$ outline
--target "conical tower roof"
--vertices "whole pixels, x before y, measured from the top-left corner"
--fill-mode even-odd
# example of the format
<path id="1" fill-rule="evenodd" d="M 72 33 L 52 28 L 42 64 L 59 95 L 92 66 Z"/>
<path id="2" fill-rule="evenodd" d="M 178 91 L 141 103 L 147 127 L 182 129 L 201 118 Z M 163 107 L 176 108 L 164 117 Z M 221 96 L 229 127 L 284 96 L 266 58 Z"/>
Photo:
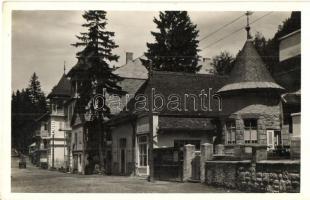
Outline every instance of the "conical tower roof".
<path id="1" fill-rule="evenodd" d="M 68 78 L 67 78 L 65 73 L 64 73 L 56 86 L 54 86 L 51 92 L 48 96 L 49 98 L 54 97 L 69 97 L 71 94 L 71 84 Z"/>
<path id="2" fill-rule="evenodd" d="M 281 90 L 285 90 L 281 86 L 276 83 L 270 74 L 266 67 L 262 59 L 258 53 L 251 39 L 248 39 L 245 43 L 241 51 L 237 56 L 236 61 L 230 74 L 226 84 L 222 88 L 218 90 L 218 93 L 222 93 L 231 91 L 242 90 L 268 89 Z"/>

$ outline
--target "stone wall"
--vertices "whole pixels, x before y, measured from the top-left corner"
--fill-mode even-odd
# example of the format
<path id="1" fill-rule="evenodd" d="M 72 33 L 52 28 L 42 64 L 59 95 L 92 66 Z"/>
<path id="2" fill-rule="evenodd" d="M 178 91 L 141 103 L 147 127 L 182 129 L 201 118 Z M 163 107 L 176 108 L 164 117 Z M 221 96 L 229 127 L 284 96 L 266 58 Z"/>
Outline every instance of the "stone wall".
<path id="1" fill-rule="evenodd" d="M 281 130 L 281 102 L 279 96 L 275 94 L 267 93 L 240 93 L 240 95 L 233 95 L 223 98 L 223 109 L 221 121 L 222 127 L 222 138 L 226 140 L 226 136 L 227 132 L 226 123 L 228 121 L 234 120 L 236 124 L 236 144 L 240 145 L 244 144 L 244 119 L 257 119 L 257 143 L 263 145 L 267 145 L 267 139 L 266 130 Z M 227 141 L 221 141 L 225 144 L 228 144 Z"/>
<path id="2" fill-rule="evenodd" d="M 300 161 L 260 161 L 256 163 L 249 161 L 207 161 L 205 165 L 206 184 L 211 185 L 218 186 L 235 189 L 248 192 L 300 192 Z"/>

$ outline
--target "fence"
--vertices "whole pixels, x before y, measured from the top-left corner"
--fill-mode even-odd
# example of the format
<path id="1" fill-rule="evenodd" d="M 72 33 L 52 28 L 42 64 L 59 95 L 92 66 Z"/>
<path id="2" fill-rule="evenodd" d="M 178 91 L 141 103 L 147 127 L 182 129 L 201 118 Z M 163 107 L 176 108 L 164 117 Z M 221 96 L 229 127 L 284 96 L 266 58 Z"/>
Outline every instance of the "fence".
<path id="1" fill-rule="evenodd" d="M 184 145 L 183 174 L 183 181 L 199 180 L 198 173 L 200 176 L 200 181 L 209 185 L 224 187 L 249 192 L 300 192 L 300 160 L 267 160 L 267 149 L 261 145 L 251 146 L 253 147 L 245 146 L 244 147 L 238 146 L 236 147 L 238 154 L 237 156 L 227 155 L 224 150 L 223 145 L 215 146 L 215 155 L 213 152 L 213 144 L 203 144 L 201 147 L 201 152 L 196 152 L 193 145 Z M 197 169 L 199 165 L 200 170 Z"/>
<path id="2" fill-rule="evenodd" d="M 153 149 L 154 163 L 154 178 L 158 180 L 179 181 L 183 181 L 183 173 L 182 169 L 183 165 L 183 152 L 180 148 L 170 147 L 168 148 L 161 148 Z"/>

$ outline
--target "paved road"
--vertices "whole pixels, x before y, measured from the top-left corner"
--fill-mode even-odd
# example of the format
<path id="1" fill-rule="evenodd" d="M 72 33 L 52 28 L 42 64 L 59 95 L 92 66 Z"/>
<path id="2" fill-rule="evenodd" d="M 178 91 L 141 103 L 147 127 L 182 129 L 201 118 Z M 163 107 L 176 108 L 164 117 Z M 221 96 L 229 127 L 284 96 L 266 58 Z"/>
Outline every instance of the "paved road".
<path id="1" fill-rule="evenodd" d="M 77 192 L 109 193 L 183 193 L 187 193 L 191 192 L 196 193 L 211 193 L 236 192 L 217 188 L 211 187 L 198 183 L 181 183 L 160 181 L 156 181 L 153 183 L 148 182 L 144 179 L 137 177 L 111 176 L 95 175 L 84 175 L 70 174 L 40 169 L 28 163 L 26 169 L 19 169 L 17 158 L 12 158 L 12 192 L 31 192 L 36 193 L 55 192 L 62 193 L 66 192 L 73 193 Z"/>

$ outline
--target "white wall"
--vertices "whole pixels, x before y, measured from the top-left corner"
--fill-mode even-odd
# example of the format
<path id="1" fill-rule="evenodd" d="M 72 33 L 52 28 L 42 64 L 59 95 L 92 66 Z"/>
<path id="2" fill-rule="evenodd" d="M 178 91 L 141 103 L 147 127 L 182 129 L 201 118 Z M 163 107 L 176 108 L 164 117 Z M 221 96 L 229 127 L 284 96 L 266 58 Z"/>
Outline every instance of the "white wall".
<path id="1" fill-rule="evenodd" d="M 170 132 L 166 131 L 167 132 L 160 133 L 158 136 L 158 146 L 156 147 L 173 147 L 174 145 L 174 140 L 198 140 L 202 141 L 200 142 L 201 144 L 208 143 L 213 143 L 212 139 L 212 135 L 211 135 L 207 133 L 194 133 L 183 131 L 182 132 L 180 131 L 175 132 L 173 131 Z M 156 148 L 155 146 L 154 148 Z"/>
<path id="2" fill-rule="evenodd" d="M 300 119 L 300 113 L 295 113 L 297 114 L 292 114 L 292 118 L 293 130 L 293 136 L 300 136 L 300 122 L 301 124 Z"/>
<path id="3" fill-rule="evenodd" d="M 132 138 L 133 130 L 131 125 L 128 121 L 128 123 L 121 124 L 114 128 L 113 128 L 111 133 L 112 135 L 112 167 L 115 162 L 119 163 L 119 168 L 118 170 L 119 174 L 121 172 L 120 159 L 120 155 L 119 140 L 122 138 L 126 138 L 126 150 L 125 154 L 126 158 L 126 163 L 131 162 L 133 162 L 133 158 L 132 157 L 134 149 L 132 149 Z"/>
<path id="4" fill-rule="evenodd" d="M 82 151 L 83 149 L 83 127 L 81 126 L 76 128 L 75 127 L 72 131 L 71 140 L 71 150 L 75 151 L 79 150 L 77 151 Z M 75 134 L 77 137 L 77 142 L 76 144 L 75 138 Z M 74 145 L 74 149 L 73 147 Z"/>
<path id="5" fill-rule="evenodd" d="M 300 31 L 298 32 L 294 32 L 293 34 L 283 38 L 280 42 L 279 49 L 279 59 L 280 63 L 282 61 L 290 58 L 301 54 L 301 35 Z"/>

